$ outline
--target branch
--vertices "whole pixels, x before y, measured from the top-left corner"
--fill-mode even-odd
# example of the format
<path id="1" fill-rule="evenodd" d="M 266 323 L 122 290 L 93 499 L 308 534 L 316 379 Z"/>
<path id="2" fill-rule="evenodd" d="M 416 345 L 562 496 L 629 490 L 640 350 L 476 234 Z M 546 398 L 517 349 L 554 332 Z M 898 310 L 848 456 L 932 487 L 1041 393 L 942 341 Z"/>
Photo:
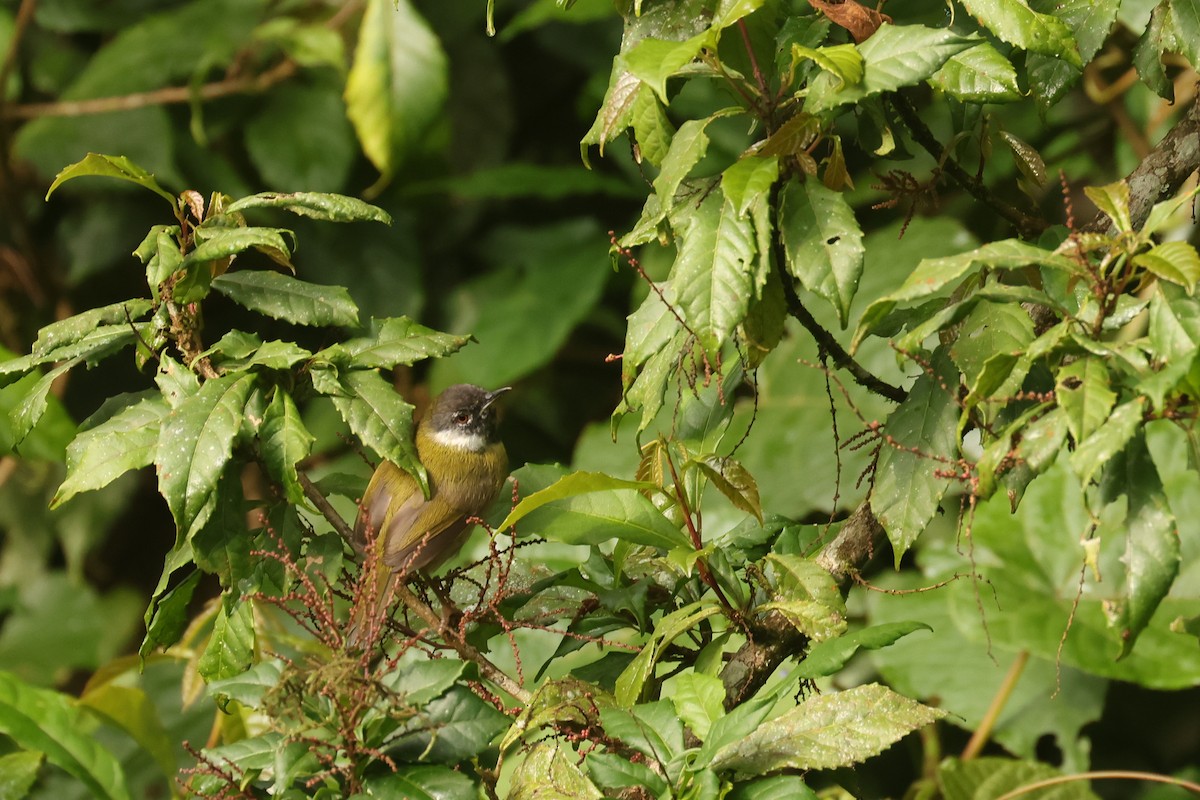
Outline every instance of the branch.
<path id="1" fill-rule="evenodd" d="M 907 392 L 882 380 L 856 362 L 829 331 L 823 328 L 802 303 L 796 291 L 793 278 L 787 271 L 787 255 L 781 237 L 776 235 L 773 242 L 774 258 L 779 277 L 783 286 L 787 307 L 790 315 L 797 319 L 809 332 L 817 343 L 820 353 L 829 356 L 837 367 L 850 373 L 857 383 L 871 391 L 898 403 L 906 398 Z M 771 206 L 778 209 L 778 184 L 772 189 Z"/>
<path id="2" fill-rule="evenodd" d="M 1130 189 L 1130 213 L 1134 229 L 1140 228 L 1145 222 L 1153 205 L 1174 195 L 1193 172 L 1200 168 L 1200 93 L 1198 93 L 1187 113 L 1167 134 L 1125 179 Z M 1086 227 L 1093 230 L 1104 228 L 1107 217 L 1100 215 Z"/>
<path id="3" fill-rule="evenodd" d="M 231 78 L 194 88 L 189 86 L 171 87 L 119 96 L 96 98 L 74 101 L 60 101 L 14 105 L 4 107 L 4 116 L 9 119 L 33 119 L 43 117 L 71 117 L 137 109 L 144 107 L 185 103 L 197 100 L 209 100 L 237 94 L 260 93 L 294 75 L 298 70 L 298 65 L 289 59 L 259 75 Z"/>
<path id="4" fill-rule="evenodd" d="M 952 158 L 921 119 L 907 98 L 898 92 L 890 95 L 891 103 L 909 130 L 913 139 L 925 149 L 951 178 L 976 199 L 990 207 L 1019 230 L 1023 237 L 1028 238 L 1045 230 L 1050 225 L 1044 220 L 1030 215 L 996 197 L 980 180 L 970 174 Z"/>
<path id="5" fill-rule="evenodd" d="M 394 581 L 394 591 L 404 604 L 427 624 L 431 630 L 437 631 L 445 643 L 453 649 L 465 660 L 473 663 L 479 668 L 480 674 L 517 700 L 520 704 L 528 704 L 531 695 L 465 639 L 465 635 L 446 623 L 428 604 L 411 592 L 402 581 Z M 315 506 L 338 533 L 348 541 L 353 541 L 353 530 L 306 475 L 300 472 L 298 477 L 306 497 Z"/>

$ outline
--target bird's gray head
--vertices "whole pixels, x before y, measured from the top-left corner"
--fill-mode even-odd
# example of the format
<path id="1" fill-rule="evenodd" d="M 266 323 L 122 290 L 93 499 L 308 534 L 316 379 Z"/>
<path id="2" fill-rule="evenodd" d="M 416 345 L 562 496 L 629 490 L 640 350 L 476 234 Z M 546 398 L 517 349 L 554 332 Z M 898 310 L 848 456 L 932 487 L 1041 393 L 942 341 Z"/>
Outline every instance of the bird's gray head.
<path id="1" fill-rule="evenodd" d="M 482 451 L 497 440 L 498 415 L 493 405 L 497 398 L 512 387 L 506 387 L 490 392 L 472 384 L 457 384 L 447 388 L 436 398 L 428 412 L 426 422 L 433 437 L 441 444 L 459 449 Z"/>

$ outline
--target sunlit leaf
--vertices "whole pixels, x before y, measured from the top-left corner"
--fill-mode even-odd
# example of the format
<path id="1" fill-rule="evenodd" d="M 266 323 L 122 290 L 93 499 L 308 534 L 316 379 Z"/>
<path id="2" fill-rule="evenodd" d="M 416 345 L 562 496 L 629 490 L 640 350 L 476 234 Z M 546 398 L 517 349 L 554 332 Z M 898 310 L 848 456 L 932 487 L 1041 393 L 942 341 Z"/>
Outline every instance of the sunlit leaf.
<path id="1" fill-rule="evenodd" d="M 79 177 L 92 176 L 110 177 L 134 183 L 150 190 L 167 200 L 174 210 L 176 206 L 176 197 L 165 190 L 158 184 L 153 175 L 123 156 L 112 156 L 90 153 L 84 159 L 64 168 L 59 172 L 46 193 L 47 200 L 59 186 L 68 181 Z"/>
<path id="2" fill-rule="evenodd" d="M 296 324 L 319 326 L 355 326 L 358 321 L 358 310 L 346 289 L 339 286 L 328 286 L 308 283 L 277 272 L 262 270 L 246 270 L 226 273 L 212 280 L 212 287 L 244 307 L 262 314 Z"/>

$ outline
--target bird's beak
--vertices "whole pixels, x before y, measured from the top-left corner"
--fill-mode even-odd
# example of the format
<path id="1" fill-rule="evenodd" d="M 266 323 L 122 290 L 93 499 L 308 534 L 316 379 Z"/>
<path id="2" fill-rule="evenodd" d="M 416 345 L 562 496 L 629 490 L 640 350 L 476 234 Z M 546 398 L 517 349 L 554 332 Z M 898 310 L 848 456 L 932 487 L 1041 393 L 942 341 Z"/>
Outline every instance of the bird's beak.
<path id="1" fill-rule="evenodd" d="M 485 395 L 485 399 L 482 408 L 486 409 L 492 405 L 503 393 L 510 391 L 512 387 L 503 387 L 490 392 Z"/>

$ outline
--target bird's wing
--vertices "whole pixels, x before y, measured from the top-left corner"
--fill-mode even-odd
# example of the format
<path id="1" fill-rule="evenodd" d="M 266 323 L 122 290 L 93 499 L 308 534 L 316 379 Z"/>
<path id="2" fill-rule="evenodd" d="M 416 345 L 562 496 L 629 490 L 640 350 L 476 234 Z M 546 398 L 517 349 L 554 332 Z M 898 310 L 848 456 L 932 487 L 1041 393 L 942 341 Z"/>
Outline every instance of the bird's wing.
<path id="1" fill-rule="evenodd" d="M 385 564 L 394 569 L 402 569 L 409 572 L 426 567 L 448 551 L 448 546 L 466 527 L 466 517 L 442 504 L 435 505 L 425 501 L 418 492 L 415 497 L 418 502 L 409 501 L 401 505 L 388 520 L 385 532 L 387 537 L 383 560 Z"/>

